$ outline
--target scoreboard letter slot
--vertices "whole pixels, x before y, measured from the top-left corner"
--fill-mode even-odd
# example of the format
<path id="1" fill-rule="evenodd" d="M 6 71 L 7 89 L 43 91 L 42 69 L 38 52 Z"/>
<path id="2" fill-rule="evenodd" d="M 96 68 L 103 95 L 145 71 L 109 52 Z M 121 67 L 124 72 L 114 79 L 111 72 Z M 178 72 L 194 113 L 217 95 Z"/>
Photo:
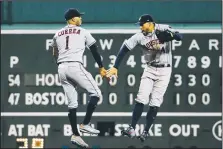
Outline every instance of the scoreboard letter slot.
<path id="1" fill-rule="evenodd" d="M 113 67 L 115 63 L 116 57 L 115 55 L 111 55 L 109 56 L 110 62 L 110 64 L 108 66 L 109 68 Z"/>
<path id="2" fill-rule="evenodd" d="M 103 80 L 100 74 L 98 74 L 95 76 L 95 80 L 98 86 L 101 86 L 103 84 Z"/>
<path id="3" fill-rule="evenodd" d="M 187 66 L 192 69 L 196 67 L 197 66 L 196 57 L 194 56 L 190 56 L 189 55 L 188 60 Z"/>
<path id="4" fill-rule="evenodd" d="M 109 96 L 109 104 L 114 105 L 117 103 L 117 94 L 115 93 L 110 93 Z"/>
<path id="5" fill-rule="evenodd" d="M 130 68 L 134 68 L 136 64 L 134 57 L 134 55 L 130 55 L 126 63 L 126 65 L 132 67 Z"/>
<path id="6" fill-rule="evenodd" d="M 117 83 L 117 77 L 113 76 L 111 76 L 109 83 L 111 86 L 115 86 Z"/>
<path id="7" fill-rule="evenodd" d="M 18 105 L 20 94 L 21 93 L 10 93 L 8 100 L 8 102 L 12 105 Z"/>
<path id="8" fill-rule="evenodd" d="M 209 68 L 209 67 L 211 63 L 211 61 L 209 57 L 207 56 L 203 56 L 201 59 L 201 63 L 202 63 L 201 67 L 205 69 Z"/>
<path id="9" fill-rule="evenodd" d="M 13 74 L 9 74 L 8 77 L 9 86 L 11 87 L 14 86 L 20 86 L 20 75 L 16 74 L 17 75 Z"/>
<path id="10" fill-rule="evenodd" d="M 181 56 L 179 56 L 175 55 L 174 57 L 173 55 L 173 59 L 175 59 L 175 62 L 173 66 L 175 67 L 173 68 L 178 68 L 179 64 L 180 64 Z"/>
<path id="11" fill-rule="evenodd" d="M 133 105 L 134 101 L 134 97 L 133 93 L 129 93 L 128 96 L 128 103 L 129 105 Z"/>
<path id="12" fill-rule="evenodd" d="M 175 86 L 177 87 L 182 85 L 182 76 L 179 74 L 175 74 L 174 76 L 175 80 L 174 85 Z"/>
<path id="13" fill-rule="evenodd" d="M 10 68 L 13 68 L 14 66 L 14 65 L 18 64 L 19 60 L 20 59 L 16 56 L 11 56 L 10 59 Z"/>
<path id="14" fill-rule="evenodd" d="M 127 80 L 128 86 L 133 87 L 134 86 L 136 82 L 135 75 L 134 74 L 130 74 L 127 76 Z"/>
<path id="15" fill-rule="evenodd" d="M 202 96 L 202 103 L 205 105 L 209 105 L 210 103 L 211 97 L 210 99 L 210 94 L 208 93 L 203 93 Z"/>
<path id="16" fill-rule="evenodd" d="M 189 79 L 188 86 L 192 87 L 196 85 L 196 76 L 192 74 L 190 74 L 188 75 Z"/>
<path id="17" fill-rule="evenodd" d="M 176 93 L 175 96 L 175 103 L 176 105 L 180 105 L 180 93 Z"/>
<path id="18" fill-rule="evenodd" d="M 208 74 L 204 74 L 203 76 L 202 74 L 202 85 L 205 86 L 205 87 L 210 85 L 210 76 Z"/>
<path id="19" fill-rule="evenodd" d="M 189 93 L 188 96 L 188 101 L 189 105 L 195 105 L 196 103 L 196 95 L 193 93 Z"/>

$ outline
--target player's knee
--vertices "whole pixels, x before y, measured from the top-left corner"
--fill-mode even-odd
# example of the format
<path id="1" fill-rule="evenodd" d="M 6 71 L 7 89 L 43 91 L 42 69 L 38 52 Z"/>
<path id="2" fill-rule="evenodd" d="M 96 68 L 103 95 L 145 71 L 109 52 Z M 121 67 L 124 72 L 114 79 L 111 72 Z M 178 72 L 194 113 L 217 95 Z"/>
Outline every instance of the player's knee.
<path id="1" fill-rule="evenodd" d="M 77 108 L 78 107 L 78 103 L 77 98 L 71 98 L 73 99 L 68 98 L 68 109 L 69 109 Z"/>
<path id="2" fill-rule="evenodd" d="M 155 106 L 150 106 L 150 110 L 153 111 L 158 111 L 159 107 Z"/>
<path id="3" fill-rule="evenodd" d="M 91 98 L 92 97 L 96 97 L 101 98 L 102 94 L 100 90 L 95 90 L 94 92 L 90 93 Z"/>
<path id="4" fill-rule="evenodd" d="M 145 105 L 146 103 L 146 101 L 139 98 L 137 98 L 135 99 L 136 103 L 139 103 Z"/>
<path id="5" fill-rule="evenodd" d="M 143 107 L 144 105 L 144 104 L 137 101 L 136 101 L 135 105 L 137 105 Z"/>
<path id="6" fill-rule="evenodd" d="M 68 114 L 76 112 L 77 110 L 77 108 L 72 108 L 68 109 L 68 111 L 69 113 Z"/>
<path id="7" fill-rule="evenodd" d="M 156 99 L 152 98 L 149 103 L 149 106 L 152 107 L 160 107 L 162 105 L 163 101 L 163 100 Z"/>
<path id="8" fill-rule="evenodd" d="M 69 109 L 74 109 L 78 107 L 78 103 L 72 103 L 68 104 L 68 109 L 71 110 Z"/>
<path id="9" fill-rule="evenodd" d="M 136 99 L 134 100 L 137 102 L 141 103 L 145 105 L 148 104 L 149 99 L 149 95 L 147 94 L 145 94 L 141 92 L 140 91 L 137 95 Z"/>

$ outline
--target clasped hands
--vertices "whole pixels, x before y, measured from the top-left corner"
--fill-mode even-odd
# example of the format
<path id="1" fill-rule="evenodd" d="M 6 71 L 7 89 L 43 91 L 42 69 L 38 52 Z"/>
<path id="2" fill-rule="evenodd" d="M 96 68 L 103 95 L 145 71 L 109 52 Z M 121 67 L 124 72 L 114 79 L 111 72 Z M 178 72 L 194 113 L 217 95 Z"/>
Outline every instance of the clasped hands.
<path id="1" fill-rule="evenodd" d="M 101 67 L 100 69 L 99 67 L 99 72 L 103 79 L 103 77 L 104 77 L 108 79 L 109 81 L 112 76 L 113 76 L 117 77 L 118 73 L 118 72 L 117 68 L 113 67 L 111 67 L 111 68 L 107 70 L 103 67 Z"/>

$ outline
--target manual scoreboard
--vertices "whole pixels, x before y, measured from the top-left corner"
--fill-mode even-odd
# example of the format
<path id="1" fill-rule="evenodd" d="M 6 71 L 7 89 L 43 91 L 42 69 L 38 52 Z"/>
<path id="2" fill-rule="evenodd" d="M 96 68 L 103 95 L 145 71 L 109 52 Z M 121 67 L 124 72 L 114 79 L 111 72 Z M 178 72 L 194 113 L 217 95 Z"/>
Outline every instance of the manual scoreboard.
<path id="1" fill-rule="evenodd" d="M 56 31 L 46 30 L 18 30 L 14 32 L 3 30 L 1 38 L 2 43 L 1 46 L 1 106 L 2 126 L 1 131 L 3 139 L 2 147 L 50 147 L 69 147 L 73 146 L 69 142 L 71 131 L 67 116 L 67 101 L 63 92 L 57 72 L 57 68 L 49 48 L 53 35 Z M 211 147 L 220 148 L 221 142 L 221 107 L 222 75 L 221 71 L 222 67 L 222 49 L 221 34 L 220 30 L 181 30 L 184 37 L 182 41 L 173 41 L 171 44 L 173 57 L 172 62 L 172 77 L 161 108 L 156 121 L 150 130 L 151 141 L 144 145 L 152 148 L 163 147 Z M 92 119 L 93 126 L 101 130 L 99 137 L 82 134 L 90 145 L 102 147 L 121 147 L 126 148 L 130 146 L 137 147 L 144 147 L 136 140 L 130 141 L 126 138 L 121 136 L 121 129 L 127 127 L 131 119 L 131 114 L 134 104 L 134 100 L 138 91 L 141 75 L 146 65 L 142 55 L 140 47 L 137 47 L 126 55 L 120 67 L 118 79 L 111 79 L 111 86 L 106 79 L 102 79 L 98 72 L 98 67 L 89 50 L 86 49 L 83 59 L 83 65 L 93 76 L 102 92 L 103 97 L 100 100 L 97 108 Z M 113 66 L 118 51 L 124 40 L 127 39 L 137 31 L 134 30 L 114 31 L 90 30 L 95 38 L 106 69 Z M 81 122 L 89 99 L 88 94 L 82 89 L 78 88 L 79 91 L 78 98 L 79 105 L 78 110 L 78 121 Z M 144 120 L 142 117 L 136 128 L 136 134 L 141 133 L 144 127 Z M 124 144 L 119 144 L 120 140 L 128 142 Z M 203 140 L 209 140 L 207 143 Z M 146 105 L 144 110 L 147 111 Z"/>

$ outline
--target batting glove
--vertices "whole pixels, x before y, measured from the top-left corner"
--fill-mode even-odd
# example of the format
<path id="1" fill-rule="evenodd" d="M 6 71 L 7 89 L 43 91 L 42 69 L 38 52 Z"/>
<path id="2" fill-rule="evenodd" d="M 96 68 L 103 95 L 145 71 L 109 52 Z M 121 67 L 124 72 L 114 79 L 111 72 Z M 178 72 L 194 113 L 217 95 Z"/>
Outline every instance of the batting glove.
<path id="1" fill-rule="evenodd" d="M 107 75 L 106 74 L 107 71 L 104 67 L 100 67 L 102 68 L 99 68 L 99 72 L 103 79 L 103 77 Z"/>
<path id="2" fill-rule="evenodd" d="M 106 77 L 110 78 L 110 77 L 114 75 L 115 76 L 117 77 L 118 73 L 118 70 L 114 67 L 110 68 L 108 71 L 107 69 Z"/>

